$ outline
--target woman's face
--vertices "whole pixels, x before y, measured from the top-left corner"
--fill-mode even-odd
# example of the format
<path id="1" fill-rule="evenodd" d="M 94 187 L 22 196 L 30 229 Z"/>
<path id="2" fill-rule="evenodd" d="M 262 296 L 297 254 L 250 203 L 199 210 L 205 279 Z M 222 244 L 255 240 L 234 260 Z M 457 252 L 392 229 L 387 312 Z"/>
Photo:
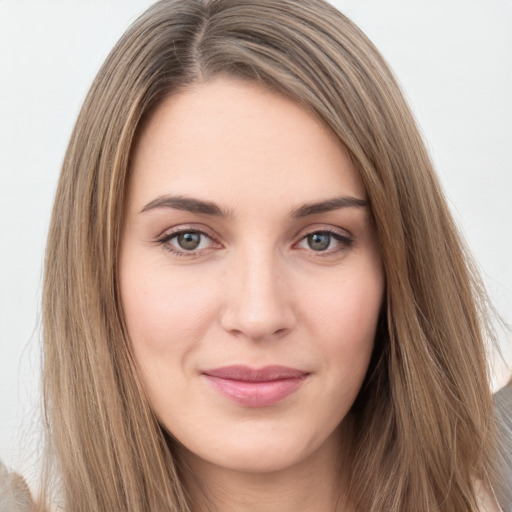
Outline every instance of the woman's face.
<path id="1" fill-rule="evenodd" d="M 220 78 L 168 98 L 146 122 L 134 149 L 121 256 L 120 278 L 123 307 L 133 351 L 153 407 L 162 425 L 179 441 L 196 464 L 245 471 L 270 471 L 283 469 L 329 451 L 338 443 L 339 427 L 359 391 L 369 363 L 383 292 L 383 276 L 379 253 L 362 182 L 339 142 L 313 115 L 293 101 L 256 85 Z"/>

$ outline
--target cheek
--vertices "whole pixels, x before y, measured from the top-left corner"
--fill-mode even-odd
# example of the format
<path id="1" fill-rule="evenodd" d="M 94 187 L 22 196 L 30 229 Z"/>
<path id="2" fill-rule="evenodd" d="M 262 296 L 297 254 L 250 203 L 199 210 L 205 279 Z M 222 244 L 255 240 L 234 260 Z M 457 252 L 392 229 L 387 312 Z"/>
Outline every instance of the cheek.
<path id="1" fill-rule="evenodd" d="M 372 266 L 368 268 L 362 268 L 359 273 L 356 269 L 348 275 L 341 279 L 332 279 L 325 286 L 323 293 L 311 294 L 309 300 L 309 316 L 314 336 L 321 344 L 326 364 L 334 368 L 339 368 L 339 372 L 333 371 L 331 375 L 344 379 L 346 384 L 352 379 L 355 386 L 364 377 L 372 353 L 376 329 L 382 302 L 384 287 L 382 275 L 378 267 Z"/>
<path id="2" fill-rule="evenodd" d="M 149 354 L 157 357 L 174 355 L 187 350 L 198 343 L 211 321 L 212 307 L 216 303 L 212 286 L 205 286 L 197 273 L 183 272 L 176 268 L 170 269 L 161 263 L 138 265 L 139 258 L 135 257 L 130 258 L 126 257 L 121 265 L 121 295 L 126 324 L 136 355 Z"/>
<path id="3" fill-rule="evenodd" d="M 317 325 L 335 337 L 342 335 L 342 338 L 357 344 L 359 340 L 371 338 L 374 331 L 381 307 L 384 288 L 382 274 L 379 269 L 364 268 L 351 270 L 338 278 L 332 278 L 326 281 L 322 287 L 316 287 L 317 292 L 308 294 L 308 308 L 313 316 L 317 319 Z"/>

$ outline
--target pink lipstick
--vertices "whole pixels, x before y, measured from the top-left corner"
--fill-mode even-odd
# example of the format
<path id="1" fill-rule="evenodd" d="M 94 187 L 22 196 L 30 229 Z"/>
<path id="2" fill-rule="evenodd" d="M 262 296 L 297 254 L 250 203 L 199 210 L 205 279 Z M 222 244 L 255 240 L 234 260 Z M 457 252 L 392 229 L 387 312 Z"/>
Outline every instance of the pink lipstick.
<path id="1" fill-rule="evenodd" d="M 282 366 L 269 366 L 258 369 L 254 369 L 244 365 L 234 365 L 201 372 L 210 384 L 223 395 L 229 398 L 240 405 L 248 407 L 266 407 L 276 404 L 299 389 L 309 373 L 299 370 Z"/>

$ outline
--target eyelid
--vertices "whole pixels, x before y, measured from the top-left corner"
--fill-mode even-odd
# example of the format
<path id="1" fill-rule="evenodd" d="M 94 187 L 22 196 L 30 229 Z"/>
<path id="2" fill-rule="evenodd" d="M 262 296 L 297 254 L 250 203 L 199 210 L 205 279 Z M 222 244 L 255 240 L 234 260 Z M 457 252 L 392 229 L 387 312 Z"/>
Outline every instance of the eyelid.
<path id="1" fill-rule="evenodd" d="M 353 241 L 354 237 L 351 232 L 346 229 L 328 224 L 314 224 L 301 229 L 293 238 L 301 240 L 307 236 L 315 233 L 322 232 L 333 234 Z"/>
<path id="2" fill-rule="evenodd" d="M 189 223 L 184 224 L 180 224 L 166 228 L 158 234 L 155 238 L 155 240 L 159 240 L 167 237 L 173 234 L 178 234 L 182 232 L 191 231 L 197 232 L 205 235 L 211 238 L 216 238 L 215 234 L 213 234 L 212 230 L 203 224 Z"/>

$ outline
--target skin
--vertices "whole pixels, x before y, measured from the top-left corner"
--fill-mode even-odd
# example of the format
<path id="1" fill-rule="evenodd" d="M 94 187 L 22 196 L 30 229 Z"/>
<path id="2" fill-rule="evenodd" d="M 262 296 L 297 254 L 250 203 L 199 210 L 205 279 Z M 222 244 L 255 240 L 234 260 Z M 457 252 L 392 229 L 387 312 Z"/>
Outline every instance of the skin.
<path id="1" fill-rule="evenodd" d="M 302 207 L 342 196 L 366 201 L 364 185 L 340 143 L 316 117 L 292 100 L 256 85 L 222 77 L 169 97 L 153 113 L 143 127 L 134 150 L 128 193 L 120 266 L 121 299 L 132 346 L 150 401 L 161 423 L 182 445 L 180 455 L 195 477 L 187 483 L 198 508 L 227 511 L 289 511 L 347 510 L 342 493 L 344 440 L 349 438 L 343 421 L 355 399 L 367 371 L 384 289 L 381 261 L 368 207 L 351 204 L 315 213 Z M 277 403 L 266 407 L 245 407 L 218 392 L 205 377 L 203 371 L 235 364 L 259 368 L 269 365 L 284 365 L 307 373 L 298 390 Z M 227 215 L 223 216 L 181 209 L 160 203 L 163 196 L 194 198 L 215 203 Z M 200 242 L 195 251 L 185 250 L 176 232 L 186 232 Z"/>

